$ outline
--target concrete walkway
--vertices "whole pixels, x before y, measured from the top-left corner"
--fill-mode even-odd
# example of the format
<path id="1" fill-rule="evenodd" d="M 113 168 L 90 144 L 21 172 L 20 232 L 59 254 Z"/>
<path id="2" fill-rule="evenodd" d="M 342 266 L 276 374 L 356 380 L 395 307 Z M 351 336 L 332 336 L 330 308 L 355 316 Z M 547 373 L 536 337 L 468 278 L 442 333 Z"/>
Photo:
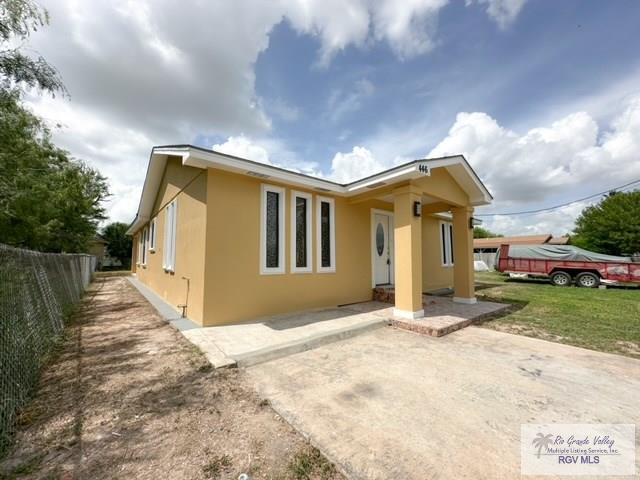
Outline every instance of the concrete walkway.
<path id="1" fill-rule="evenodd" d="M 390 309 L 388 305 L 375 302 L 368 302 L 351 306 L 323 309 L 273 316 L 243 324 L 192 329 L 183 332 L 184 336 L 201 349 L 216 368 L 229 365 L 248 366 L 301 352 L 379 328 L 389 324 Z"/>
<path id="2" fill-rule="evenodd" d="M 417 320 L 405 320 L 393 316 L 393 307 L 387 303 L 373 301 L 335 307 L 271 316 L 235 325 L 208 327 L 201 327 L 187 318 L 181 318 L 175 309 L 133 276 L 128 279 L 169 323 L 181 332 L 187 339 L 200 348 L 215 368 L 234 366 L 248 366 L 304 351 L 361 334 L 391 324 L 397 327 L 432 336 L 440 336 L 469 325 L 473 321 L 508 308 L 508 305 L 489 302 L 480 302 L 470 305 L 452 303 L 452 298 L 425 296 L 425 317 Z"/>
<path id="3" fill-rule="evenodd" d="M 286 420 L 305 435 L 351 479 L 520 479 L 520 428 L 523 423 L 639 423 L 640 361 L 628 358 L 470 326 L 444 337 L 434 338 L 394 329 L 379 330 L 341 342 L 248 368 L 248 373 L 259 391 Z"/>

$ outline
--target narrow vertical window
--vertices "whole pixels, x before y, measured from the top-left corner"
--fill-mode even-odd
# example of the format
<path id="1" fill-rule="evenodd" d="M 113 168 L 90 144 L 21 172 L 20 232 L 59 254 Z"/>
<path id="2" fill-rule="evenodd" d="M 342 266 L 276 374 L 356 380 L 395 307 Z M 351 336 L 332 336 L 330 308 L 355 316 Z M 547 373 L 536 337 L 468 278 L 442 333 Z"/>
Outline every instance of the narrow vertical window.
<path id="1" fill-rule="evenodd" d="M 330 205 L 326 202 L 321 202 L 321 267 L 329 267 L 331 264 L 331 252 L 330 237 L 332 229 L 330 222 L 331 217 L 330 212 Z"/>
<path id="2" fill-rule="evenodd" d="M 447 254 L 446 228 L 446 224 L 442 222 L 440 223 L 441 237 L 441 243 L 442 259 L 442 263 L 443 265 L 447 265 L 448 261 Z"/>
<path id="3" fill-rule="evenodd" d="M 442 266 L 453 266 L 453 228 L 451 222 L 441 222 L 440 225 L 441 240 L 442 258 Z"/>
<path id="4" fill-rule="evenodd" d="M 148 234 L 148 229 L 149 228 L 145 227 L 142 234 L 142 243 L 143 247 L 142 250 L 142 265 L 146 265 L 147 261 L 147 256 Z"/>
<path id="5" fill-rule="evenodd" d="M 334 200 L 330 198 L 318 197 L 317 200 L 316 224 L 317 234 L 317 252 L 318 272 L 335 272 L 335 207 Z"/>
<path id="6" fill-rule="evenodd" d="M 296 238 L 296 267 L 301 268 L 307 267 L 307 237 L 306 233 L 307 215 L 307 199 L 298 197 L 296 199 L 296 214 L 295 218 Z"/>
<path id="7" fill-rule="evenodd" d="M 176 245 L 177 225 L 177 199 L 167 205 L 165 212 L 165 222 L 163 250 L 163 267 L 166 271 L 175 272 Z"/>
<path id="8" fill-rule="evenodd" d="M 137 259 L 136 264 L 139 265 L 142 263 L 143 245 L 143 236 L 141 231 L 138 235 L 138 246 Z"/>
<path id="9" fill-rule="evenodd" d="M 156 218 L 155 218 L 151 220 L 149 230 L 149 251 L 154 252 L 156 248 Z"/>
<path id="10" fill-rule="evenodd" d="M 293 191 L 291 195 L 291 271 L 295 273 L 307 273 L 312 271 L 311 226 L 312 196 L 307 193 Z"/>
<path id="11" fill-rule="evenodd" d="M 262 185 L 261 229 L 260 262 L 260 272 L 263 274 L 273 274 L 284 273 L 284 197 L 285 193 L 284 188 L 267 185 Z"/>
<path id="12" fill-rule="evenodd" d="M 453 238 L 453 227 L 451 223 L 450 222 L 448 226 L 449 228 L 449 239 L 450 259 L 450 264 L 453 265 L 454 263 L 454 259 Z"/>

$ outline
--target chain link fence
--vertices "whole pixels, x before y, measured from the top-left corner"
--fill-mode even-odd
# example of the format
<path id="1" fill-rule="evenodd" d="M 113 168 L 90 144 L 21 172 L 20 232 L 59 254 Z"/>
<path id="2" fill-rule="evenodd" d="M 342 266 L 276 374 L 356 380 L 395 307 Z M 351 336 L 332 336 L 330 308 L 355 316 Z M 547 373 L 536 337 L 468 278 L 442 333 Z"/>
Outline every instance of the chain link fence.
<path id="1" fill-rule="evenodd" d="M 90 283 L 96 260 L 93 256 L 78 254 L 51 254 L 19 249 L 0 244 L 0 456 L 10 444 L 17 413 L 21 407 L 25 405 L 37 384 L 42 363 L 62 333 L 65 320 L 71 306 L 80 300 L 84 291 Z"/>

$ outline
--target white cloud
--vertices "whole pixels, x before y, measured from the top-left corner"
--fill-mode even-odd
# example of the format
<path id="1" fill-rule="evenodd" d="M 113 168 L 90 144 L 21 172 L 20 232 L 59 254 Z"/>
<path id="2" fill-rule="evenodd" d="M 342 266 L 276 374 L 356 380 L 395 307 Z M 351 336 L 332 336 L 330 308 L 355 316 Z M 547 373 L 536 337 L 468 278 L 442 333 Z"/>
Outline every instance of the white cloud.
<path id="1" fill-rule="evenodd" d="M 286 147 L 283 142 L 277 139 L 269 138 L 261 138 L 256 140 L 244 135 L 229 137 L 224 143 L 212 145 L 212 149 L 219 152 L 258 162 L 283 168 L 296 172 L 303 173 L 319 177 L 323 177 L 316 162 L 310 161 L 302 160 L 293 152 Z"/>
<path id="2" fill-rule="evenodd" d="M 62 146 L 71 152 L 73 156 L 84 160 L 107 177 L 110 185 L 111 196 L 105 204 L 110 217 L 114 221 L 130 222 L 139 202 L 144 174 L 149 155 L 150 148 L 153 144 L 152 140 L 142 131 L 130 128 L 125 125 L 112 124 L 93 114 L 93 112 L 79 107 L 72 108 L 71 104 L 45 97 L 26 103 L 30 108 L 54 127 L 53 134 Z"/>
<path id="3" fill-rule="evenodd" d="M 338 152 L 334 157 L 331 164 L 331 171 L 329 178 L 340 183 L 347 183 L 384 170 L 385 166 L 375 159 L 370 151 L 363 147 L 358 146 L 354 146 L 351 152 L 347 153 Z"/>
<path id="4" fill-rule="evenodd" d="M 368 38 L 370 18 L 367 2 L 363 0 L 301 0 L 290 2 L 283 2 L 283 13 L 295 29 L 303 33 L 319 36 L 321 43 L 321 50 L 318 64 L 325 66 L 329 63 L 335 54 L 350 45 L 363 46 Z"/>
<path id="5" fill-rule="evenodd" d="M 485 112 L 459 113 L 447 136 L 425 157 L 432 157 L 463 153 L 495 196 L 495 204 L 479 209 L 478 213 L 519 211 L 554 205 L 640 178 L 640 163 L 637 159 L 637 153 L 640 149 L 640 96 L 633 96 L 607 129 L 601 129 L 592 117 L 584 112 L 576 112 L 545 126 L 533 128 L 521 135 L 502 126 Z M 505 234 L 551 233 L 555 235 L 562 235 L 572 230 L 576 217 L 589 202 L 579 202 L 553 211 L 527 215 L 483 217 L 486 228 Z M 402 150 L 394 150 L 395 156 L 381 157 L 365 146 L 354 146 L 350 152 L 337 152 L 325 177 L 341 183 L 346 183 L 381 171 L 413 157 L 402 155 Z M 266 139 L 255 142 L 246 136 L 230 137 L 224 144 L 214 145 L 214 149 L 265 163 L 272 163 L 272 152 L 276 152 L 281 166 L 323 177 L 316 163 L 302 163 L 278 141 Z"/>
<path id="6" fill-rule="evenodd" d="M 516 18 L 524 6 L 527 0 L 476 0 L 479 4 L 483 4 L 487 6 L 486 10 L 489 17 L 497 23 L 501 29 L 507 28 Z M 467 6 L 473 3 L 475 0 L 467 0 L 466 2 Z"/>
<path id="7" fill-rule="evenodd" d="M 51 25 L 31 36 L 29 47 L 39 52 L 59 70 L 71 96 L 70 101 L 40 97 L 31 99 L 34 110 L 43 114 L 54 124 L 60 122 L 66 127 L 54 132 L 55 141 L 106 174 L 116 195 L 108 206 L 112 219 L 129 220 L 135 213 L 138 202 L 135 196 L 143 182 L 148 153 L 152 145 L 190 142 L 199 135 L 243 138 L 237 134 L 244 131 L 248 138 L 264 138 L 271 129 L 271 121 L 266 112 L 287 121 L 295 121 L 301 112 L 282 101 L 257 98 L 255 90 L 255 65 L 260 53 L 269 47 L 269 32 L 285 18 L 298 31 L 319 38 L 319 62 L 325 65 L 338 53 L 349 46 L 365 49 L 374 42 L 386 42 L 399 58 L 408 58 L 428 52 L 437 44 L 437 16 L 448 0 L 409 0 L 401 3 L 390 0 L 302 0 L 259 2 L 251 0 L 219 1 L 123 0 L 82 2 L 78 0 L 43 0 L 42 4 L 51 13 Z M 364 79 L 354 92 L 343 94 L 337 117 L 360 107 L 369 86 Z M 271 141 L 281 163 L 305 171 L 318 171 L 317 164 L 296 160 L 278 141 Z"/>
<path id="8" fill-rule="evenodd" d="M 301 161 L 291 152 L 286 150 L 281 142 L 267 139 L 255 141 L 246 136 L 242 135 L 235 137 L 229 137 L 223 144 L 216 144 L 212 146 L 213 150 L 270 165 L 274 165 L 294 171 L 306 173 L 321 178 L 326 178 L 341 183 L 347 183 L 377 173 L 389 167 L 383 163 L 378 161 L 367 148 L 359 146 L 354 146 L 351 152 L 344 153 L 340 152 L 336 153 L 332 160 L 330 170 L 328 174 L 321 172 L 317 163 Z M 273 152 L 276 152 L 274 156 L 280 159 L 280 163 L 272 162 Z"/>
<path id="9" fill-rule="evenodd" d="M 407 0 L 400 2 L 393 0 L 301 0 L 287 2 L 284 15 L 289 19 L 293 27 L 302 32 L 319 36 L 322 42 L 319 64 L 325 67 L 337 53 L 350 45 L 361 47 L 365 46 L 373 40 L 386 42 L 399 58 L 409 58 L 429 52 L 436 45 L 437 19 L 440 10 L 447 5 L 449 0 Z"/>
<path id="10" fill-rule="evenodd" d="M 506 235 L 524 235 L 545 234 L 549 233 L 555 236 L 561 236 L 571 232 L 573 228 L 575 220 L 581 212 L 589 203 L 585 202 L 580 202 L 553 211 L 523 216 L 508 216 L 480 217 L 483 221 L 483 226 L 494 232 Z"/>
<path id="11" fill-rule="evenodd" d="M 588 92 L 589 93 L 577 96 L 571 96 L 561 103 L 555 102 L 552 109 L 546 113 L 565 114 L 577 111 L 587 111 L 592 117 L 609 122 L 618 115 L 625 109 L 638 93 L 638 85 L 640 85 L 640 69 L 635 69 L 625 76 L 617 77 L 612 81 L 608 83 L 606 88 Z M 544 116 L 540 121 L 545 121 Z"/>
<path id="12" fill-rule="evenodd" d="M 495 202 L 490 211 L 512 211 L 525 210 L 524 205 L 549 206 L 553 199 L 572 200 L 586 192 L 592 193 L 640 178 L 640 161 L 636 158 L 640 147 L 640 96 L 631 97 L 625 108 L 612 123 L 608 130 L 601 132 L 595 120 L 584 111 L 571 114 L 545 127 L 534 128 L 521 135 L 503 127 L 485 113 L 459 113 L 448 135 L 428 155 L 435 156 L 460 153 L 464 154 L 495 196 Z M 571 229 L 579 206 L 573 205 L 562 210 L 526 217 L 499 217 L 490 221 L 490 226 L 503 233 L 515 233 L 525 231 L 547 232 L 549 227 L 563 233 Z"/>
<path id="13" fill-rule="evenodd" d="M 254 143 L 244 135 L 242 135 L 235 137 L 229 137 L 225 143 L 221 144 L 214 144 L 212 147 L 213 150 L 223 153 L 236 156 L 254 161 L 271 165 L 269 158 L 269 155 L 266 149 Z"/>
<path id="14" fill-rule="evenodd" d="M 521 136 L 501 126 L 493 118 L 483 113 L 460 113 L 446 138 L 430 151 L 429 156 L 438 156 L 457 153 L 465 154 L 495 194 L 497 199 L 515 204 L 543 199 L 548 195 L 553 194 L 589 183 L 606 184 L 624 183 L 625 179 L 640 177 L 640 164 L 634 155 L 640 145 L 640 96 L 628 103 L 625 110 L 613 123 L 610 130 L 601 135 L 595 121 L 585 112 L 574 113 L 545 127 L 533 128 Z"/>
<path id="15" fill-rule="evenodd" d="M 375 37 L 379 40 L 387 40 L 395 54 L 401 58 L 409 58 L 432 51 L 436 44 L 435 37 L 437 26 L 438 13 L 447 4 L 449 0 L 409 0 L 402 2 L 395 0 L 385 0 L 379 3 L 379 8 L 375 9 L 373 15 Z"/>

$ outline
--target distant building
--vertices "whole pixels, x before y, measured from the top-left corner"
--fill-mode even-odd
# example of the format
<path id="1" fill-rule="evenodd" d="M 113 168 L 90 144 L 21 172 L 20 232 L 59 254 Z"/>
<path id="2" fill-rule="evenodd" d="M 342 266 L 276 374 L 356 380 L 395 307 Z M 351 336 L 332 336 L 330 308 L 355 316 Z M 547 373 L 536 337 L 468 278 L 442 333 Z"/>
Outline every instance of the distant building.
<path id="1" fill-rule="evenodd" d="M 518 245 L 539 245 L 543 244 L 558 245 L 565 245 L 569 244 L 570 240 L 569 236 L 554 237 L 550 234 L 542 234 L 538 235 L 530 235 L 473 239 L 474 258 L 478 261 L 484 261 L 491 270 L 495 265 L 495 255 L 501 244 Z"/>
<path id="2" fill-rule="evenodd" d="M 556 237 L 552 238 L 547 242 L 548 244 L 559 245 L 566 245 L 570 244 L 570 237 L 566 236 L 562 236 L 560 237 Z"/>
<path id="3" fill-rule="evenodd" d="M 116 258 L 109 256 L 108 249 L 109 242 L 105 240 L 102 236 L 96 234 L 94 238 L 90 241 L 87 253 L 96 257 L 96 270 L 100 270 L 104 267 L 118 267 L 122 266 L 122 262 Z"/>
<path id="4" fill-rule="evenodd" d="M 94 238 L 90 241 L 87 253 L 96 257 L 96 269 L 100 270 L 104 263 L 104 259 L 107 254 L 107 250 L 108 242 L 101 236 L 96 234 Z"/>

